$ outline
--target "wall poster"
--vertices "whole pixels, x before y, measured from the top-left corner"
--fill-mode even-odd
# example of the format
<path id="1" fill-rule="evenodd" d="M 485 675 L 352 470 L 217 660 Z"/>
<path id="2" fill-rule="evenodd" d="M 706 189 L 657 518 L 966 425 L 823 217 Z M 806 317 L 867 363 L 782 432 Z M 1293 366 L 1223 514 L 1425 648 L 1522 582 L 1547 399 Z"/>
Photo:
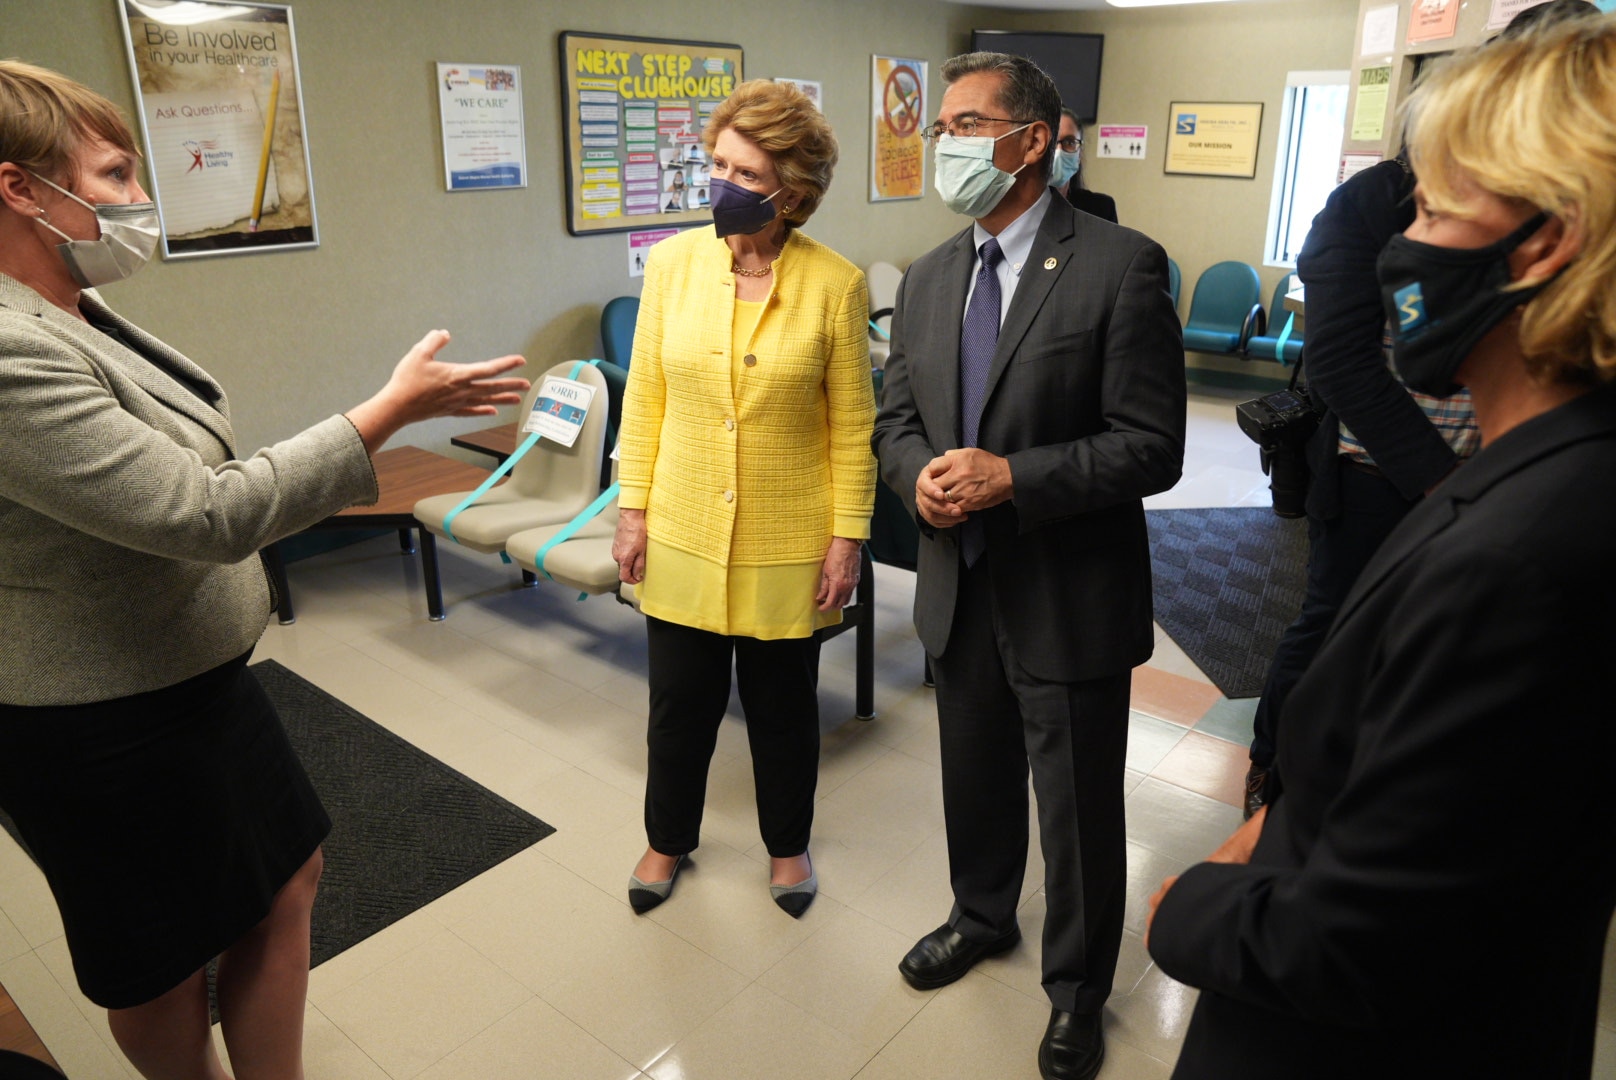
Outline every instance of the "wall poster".
<path id="1" fill-rule="evenodd" d="M 285 5 L 211 0 L 116 0 L 130 61 L 153 195 L 160 215 L 164 257 L 173 258 L 315 247 L 318 236 L 291 9 Z"/>
<path id="2" fill-rule="evenodd" d="M 512 65 L 461 64 L 438 62 L 436 67 L 447 191 L 523 188 L 527 186 L 520 67 Z"/>
<path id="3" fill-rule="evenodd" d="M 876 55 L 872 57 L 872 132 L 870 202 L 921 198 L 924 193 L 925 144 L 920 132 L 926 120 L 927 61 Z"/>
<path id="4" fill-rule="evenodd" d="M 700 139 L 703 127 L 717 105 L 742 81 L 743 52 L 740 45 L 601 35 L 566 30 L 559 39 L 569 232 L 572 236 L 710 222 L 710 162 Z"/>
<path id="5" fill-rule="evenodd" d="M 774 77 L 773 82 L 794 86 L 806 95 L 818 110 L 823 111 L 823 90 L 821 81 L 785 77 Z"/>
<path id="6" fill-rule="evenodd" d="M 1246 178 L 1255 178 L 1263 103 L 1225 103 L 1171 102 L 1164 169 L 1165 173 Z"/>

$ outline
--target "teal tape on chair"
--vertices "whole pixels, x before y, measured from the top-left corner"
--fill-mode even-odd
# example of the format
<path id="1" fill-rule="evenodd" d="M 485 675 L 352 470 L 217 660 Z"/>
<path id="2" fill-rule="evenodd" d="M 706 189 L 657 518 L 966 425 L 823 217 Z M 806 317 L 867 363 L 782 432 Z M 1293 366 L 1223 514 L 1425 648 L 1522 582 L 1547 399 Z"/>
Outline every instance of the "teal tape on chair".
<path id="1" fill-rule="evenodd" d="M 1301 357 L 1304 343 L 1301 335 L 1295 333 L 1294 312 L 1285 312 L 1283 304 L 1286 294 L 1291 290 L 1294 275 L 1287 274 L 1280 279 L 1273 292 L 1266 327 L 1259 327 L 1259 332 L 1248 339 L 1244 351 L 1248 359 L 1276 361 L 1287 367 L 1293 366 Z M 1267 333 L 1275 326 L 1282 328 L 1277 336 Z"/>

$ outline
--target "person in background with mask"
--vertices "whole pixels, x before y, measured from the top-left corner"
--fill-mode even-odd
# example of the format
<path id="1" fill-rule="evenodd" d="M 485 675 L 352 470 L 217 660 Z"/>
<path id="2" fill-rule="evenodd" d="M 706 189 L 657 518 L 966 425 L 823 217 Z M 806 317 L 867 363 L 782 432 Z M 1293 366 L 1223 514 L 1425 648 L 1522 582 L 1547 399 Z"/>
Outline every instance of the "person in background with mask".
<path id="1" fill-rule="evenodd" d="M 1053 163 L 1051 169 L 1050 184 L 1076 209 L 1113 223 L 1118 223 L 1115 201 L 1108 195 L 1088 190 L 1082 168 L 1084 141 L 1083 131 L 1075 113 L 1070 109 L 1063 107 Z"/>
<path id="2" fill-rule="evenodd" d="M 800 231 L 826 195 L 839 153 L 835 137 L 820 111 L 795 87 L 756 79 L 741 85 L 713 113 L 702 137 L 712 160 L 709 190 L 714 226 L 686 231 L 651 248 L 638 319 L 620 437 L 620 518 L 613 549 L 623 583 L 634 583 L 647 621 L 650 706 L 645 824 L 649 844 L 629 879 L 628 900 L 641 913 L 665 901 L 686 858 L 699 844 L 707 774 L 735 669 L 753 760 L 760 829 L 770 857 L 770 890 L 777 906 L 800 917 L 817 893 L 817 878 L 808 854 L 819 755 L 817 629 L 836 624 L 860 577 L 860 543 L 869 536 L 876 466 L 868 448 L 875 407 L 868 353 L 866 284 L 861 270 Z"/>
<path id="3" fill-rule="evenodd" d="M 976 222 L 910 266 L 897 294 L 882 408 L 873 438 L 885 482 L 904 499 L 920 530 L 915 623 L 935 675 L 953 910 L 944 924 L 920 940 L 898 966 L 910 985 L 929 990 L 958 980 L 976 961 L 1014 947 L 1028 843 L 1027 775 L 1031 767 L 1045 868 L 1042 979 L 1053 1009 L 1037 1057 L 1043 1077 L 1092 1078 L 1104 1058 L 1100 1013 L 1110 991 L 1122 938 L 1126 878 L 1123 785 L 1131 670 L 1152 654 L 1151 573 L 1142 497 L 1171 488 L 1182 468 L 1186 398 L 1180 325 L 1169 296 L 1166 253 L 1147 237 L 1074 210 L 1048 186 L 1061 102 L 1051 78 L 1027 59 L 985 51 L 954 57 L 941 68 L 947 88 L 934 126 L 936 186 L 948 207 Z"/>
<path id="4" fill-rule="evenodd" d="M 1440 396 L 1470 390 L 1482 449 L 1406 516 L 1365 568 L 1313 663 L 1292 692 L 1279 756 L 1285 791 L 1210 858 L 1165 884 L 1153 901 L 1148 947 L 1164 973 L 1202 989 L 1174 1076 L 1181 1079 L 1516 1077 L 1587 1080 L 1592 1063 L 1602 958 L 1616 898 L 1616 793 L 1607 777 L 1616 742 L 1610 718 L 1610 660 L 1616 653 L 1616 579 L 1610 565 L 1616 525 L 1616 71 L 1616 16 L 1567 20 L 1491 43 L 1434 68 L 1408 103 L 1417 219 L 1380 254 L 1378 273 L 1398 371 L 1412 389 Z M 1523 799 L 1522 768 L 1552 767 L 1552 790 Z"/>
<path id="5" fill-rule="evenodd" d="M 57 899 L 79 986 L 107 1014 L 112 1035 L 144 1077 L 224 1077 L 210 1034 L 206 964 L 218 956 L 218 1001 L 226 1043 L 238 1077 L 299 1077 L 312 907 L 328 819 L 247 661 L 275 603 L 258 550 L 350 505 L 375 501 L 376 483 L 368 456 L 407 423 L 434 417 L 484 415 L 519 401 L 527 380 L 499 377 L 522 362 L 518 356 L 458 367 L 434 359 L 449 335 L 433 330 L 400 361 L 387 385 L 372 399 L 245 460 L 237 457 L 224 391 L 200 367 L 110 310 L 94 288 L 127 277 L 146 263 L 158 240 L 157 213 L 137 180 L 138 153 L 127 125 L 112 102 L 55 72 L 15 61 L 0 61 L 0 807 L 12 816 Z"/>

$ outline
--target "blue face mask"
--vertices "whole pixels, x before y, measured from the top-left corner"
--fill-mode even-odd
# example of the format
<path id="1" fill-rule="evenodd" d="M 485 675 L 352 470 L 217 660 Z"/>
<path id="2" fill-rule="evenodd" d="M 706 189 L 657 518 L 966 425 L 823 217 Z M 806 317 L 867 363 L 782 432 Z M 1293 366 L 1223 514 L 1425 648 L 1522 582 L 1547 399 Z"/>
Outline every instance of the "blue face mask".
<path id="1" fill-rule="evenodd" d="M 784 189 L 778 189 L 772 194 L 765 196 L 742 186 L 715 177 L 710 180 L 710 200 L 717 237 L 722 238 L 735 234 L 746 235 L 757 233 L 769 225 L 776 217 L 775 208 L 769 202 Z"/>
<path id="2" fill-rule="evenodd" d="M 951 211 L 976 219 L 984 217 L 994 209 L 1013 185 L 1016 175 L 1026 167 L 1025 162 L 1014 174 L 997 168 L 993 160 L 996 141 L 1032 126 L 1025 124 L 997 137 L 979 136 L 961 137 L 945 134 L 938 138 L 935 153 L 935 188 Z"/>
<path id="3" fill-rule="evenodd" d="M 1081 158 L 1081 151 L 1066 151 L 1057 149 L 1053 159 L 1050 180 L 1051 187 L 1063 188 L 1079 171 Z"/>

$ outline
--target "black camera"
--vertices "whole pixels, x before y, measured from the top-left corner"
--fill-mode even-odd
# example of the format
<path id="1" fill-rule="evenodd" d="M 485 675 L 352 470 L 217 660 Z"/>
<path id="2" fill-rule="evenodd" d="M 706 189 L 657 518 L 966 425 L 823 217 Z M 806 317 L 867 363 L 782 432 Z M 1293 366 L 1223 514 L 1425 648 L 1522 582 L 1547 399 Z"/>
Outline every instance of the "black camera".
<path id="1" fill-rule="evenodd" d="M 1305 502 L 1310 476 L 1306 460 L 1306 444 L 1320 425 L 1321 414 L 1305 390 L 1294 385 L 1290 389 L 1278 391 L 1238 404 L 1236 411 L 1239 427 L 1260 447 L 1260 459 L 1264 473 L 1270 476 L 1273 508 L 1276 515 L 1287 519 L 1305 516 Z"/>

